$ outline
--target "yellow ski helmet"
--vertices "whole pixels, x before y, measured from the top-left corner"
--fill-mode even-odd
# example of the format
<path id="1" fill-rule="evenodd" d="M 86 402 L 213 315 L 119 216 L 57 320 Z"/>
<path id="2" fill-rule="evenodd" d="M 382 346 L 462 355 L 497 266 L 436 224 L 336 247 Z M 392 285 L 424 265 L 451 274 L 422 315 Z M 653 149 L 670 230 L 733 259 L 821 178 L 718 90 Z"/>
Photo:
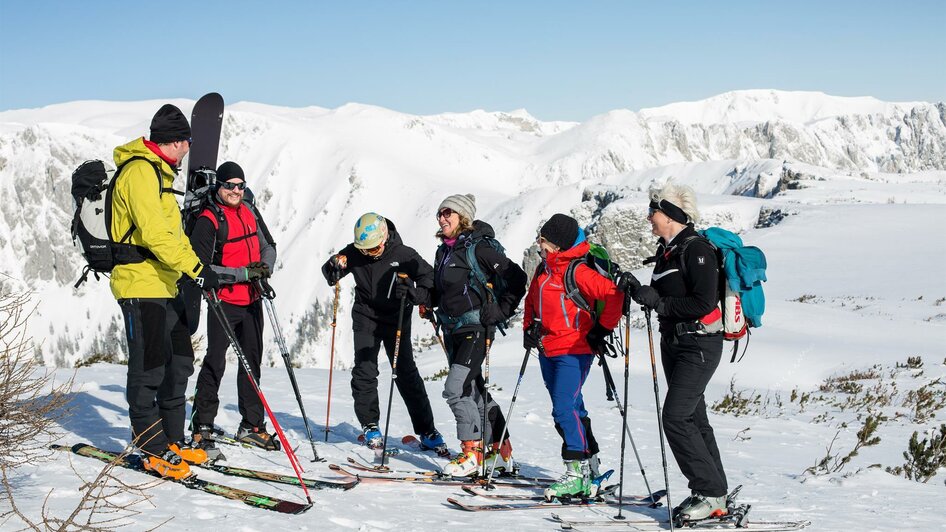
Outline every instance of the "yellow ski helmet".
<path id="1" fill-rule="evenodd" d="M 359 249 L 364 250 L 375 248 L 385 242 L 388 236 L 388 230 L 386 220 L 378 214 L 373 212 L 369 212 L 361 216 L 357 221 L 354 227 L 354 246 Z"/>

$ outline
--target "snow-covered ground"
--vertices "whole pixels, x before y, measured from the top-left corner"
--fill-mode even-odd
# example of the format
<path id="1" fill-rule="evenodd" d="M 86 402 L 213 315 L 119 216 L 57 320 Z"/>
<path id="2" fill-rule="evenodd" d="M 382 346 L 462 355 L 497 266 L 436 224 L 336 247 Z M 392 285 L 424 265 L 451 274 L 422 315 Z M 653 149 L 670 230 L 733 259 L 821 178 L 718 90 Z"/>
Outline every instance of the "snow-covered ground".
<path id="1" fill-rule="evenodd" d="M 671 177 L 695 187 L 706 219 L 740 232 L 747 244 L 760 246 L 768 255 L 767 311 L 741 364 L 722 363 L 707 392 L 707 404 L 717 403 L 733 389 L 752 399 L 744 412 L 710 413 L 731 486 L 744 485 L 741 500 L 753 504 L 752 519 L 811 520 L 813 530 L 943 530 L 935 504 L 943 494 L 943 473 L 923 485 L 884 471 L 901 464 L 911 433 L 938 428 L 946 411 L 932 407 L 938 417 L 918 417 L 909 403 L 910 391 L 926 385 L 936 405 L 944 404 L 946 372 L 946 252 L 941 231 L 946 223 L 946 134 L 942 104 L 885 102 L 776 91 L 738 91 L 707 100 L 633 112 L 621 109 L 581 123 L 539 122 L 523 111 L 412 116 L 366 105 L 293 109 L 243 102 L 228 107 L 220 159 L 235 158 L 246 168 L 281 252 L 273 282 L 293 358 L 305 367 L 296 370 L 315 437 L 323 435 L 329 358 L 326 309 L 331 293 L 316 270 L 328 255 L 350 240 L 350 223 L 367 209 L 392 217 L 407 243 L 432 258 L 435 207 L 447 193 L 476 192 L 480 217 L 493 224 L 513 259 L 521 260 L 542 220 L 555 212 L 572 212 L 629 257 L 640 251 L 632 232 L 646 206 L 644 190 Z M 75 102 L 40 109 L 0 112 L 0 191 L 17 201 L 0 202 L 0 270 L 16 279 L 4 281 L 33 290 L 39 306 L 29 329 L 45 362 L 69 365 L 122 335 L 116 307 L 103 281 L 72 289 L 81 260 L 69 241 L 68 173 L 83 159 L 107 157 L 112 146 L 144 133 L 157 102 Z M 547 510 L 468 514 L 445 505 L 446 497 L 465 497 L 457 487 L 365 483 L 348 492 L 317 490 L 314 508 L 301 516 L 283 516 L 166 483 L 149 489 L 154 506 L 142 505 L 128 529 L 151 528 L 173 517 L 166 529 L 284 530 L 455 530 L 471 526 L 529 530 L 555 529 Z M 85 441 L 112 450 L 126 445 L 129 436 L 123 365 L 98 364 L 77 370 L 73 414 L 63 421 L 62 445 Z M 527 370 L 510 428 L 515 454 L 526 474 L 559 475 L 562 468 L 547 395 L 534 359 Z M 44 504 L 61 518 L 75 507 L 80 486 L 102 468 L 96 461 L 59 452 L 52 459 L 20 468 L 11 480 L 19 509 L 36 520 Z M 640 313 L 633 314 L 630 340 L 629 423 L 653 490 L 663 486 L 649 353 Z M 358 432 L 349 389 L 351 279 L 342 291 L 329 444 L 318 443 L 319 455 L 342 464 L 349 455 L 371 457 L 355 440 Z M 331 476 L 325 464 L 312 464 L 300 413 L 268 327 L 262 389 L 311 476 Z M 601 371 L 594 369 L 584 391 L 606 467 L 618 468 L 622 424 L 614 403 L 606 401 Z M 504 409 L 510 402 L 523 352 L 519 332 L 497 340 L 491 356 L 491 379 Z M 823 475 L 803 474 L 821 459 L 837 433 L 832 454 L 848 454 L 868 412 L 887 416 L 879 427 L 880 444 L 865 447 L 839 472 Z M 291 473 L 284 454 L 224 448 L 233 465 Z M 199 471 L 201 477 L 302 502 L 301 490 Z M 426 382 L 438 425 L 454 451 L 458 446 L 440 380 Z M 221 390 L 219 425 L 232 432 L 239 421 L 232 361 Z M 875 367 L 872 378 L 852 383 L 847 393 L 818 391 L 827 379 Z M 432 377 L 447 365 L 436 344 L 415 353 L 423 375 Z M 444 462 L 433 455 L 405 453 L 391 462 L 398 468 L 438 467 Z M 644 485 L 629 447 L 626 456 L 626 493 L 643 493 Z M 411 429 L 402 402 L 394 400 L 391 434 L 399 438 Z M 669 456 L 673 501 L 686 494 L 686 482 Z M 612 508 L 558 510 L 574 517 L 614 514 Z M 636 508 L 626 510 L 634 518 L 661 518 L 662 512 Z M 910 357 L 922 357 L 923 369 L 896 368 Z M 430 334 L 428 324 L 414 323 L 415 342 Z M 609 362 L 620 388 L 623 360 Z M 380 396 L 386 399 L 390 373 L 382 370 Z M 133 483 L 148 477 L 124 470 L 119 477 Z M 58 369 L 59 381 L 72 375 L 71 369 Z M 0 522 L 3 530 L 19 528 L 10 520 Z M 193 102 L 176 101 L 187 113 Z"/>
<path id="2" fill-rule="evenodd" d="M 762 411 L 745 416 L 711 414 L 731 486 L 744 484 L 742 500 L 753 504 L 752 518 L 772 520 L 811 520 L 813 530 L 940 530 L 944 527 L 933 505 L 943 493 L 942 475 L 923 485 L 868 466 L 897 466 L 912 432 L 933 427 L 938 421 L 916 424 L 907 416 L 880 424 L 881 444 L 863 449 L 840 473 L 818 476 L 802 474 L 822 457 L 843 420 L 851 423 L 839 435 L 833 452 L 852 450 L 860 424 L 850 411 L 814 402 L 802 411 L 789 397 L 794 388 L 800 393 L 816 391 L 825 378 L 882 363 L 885 375 L 909 356 L 922 356 L 925 372 L 899 370 L 900 394 L 946 375 L 943 363 L 946 356 L 946 286 L 941 276 L 946 253 L 939 236 L 946 212 L 942 204 L 845 204 L 815 205 L 771 228 L 749 231 L 743 238 L 767 251 L 769 262 L 768 305 L 764 327 L 754 332 L 745 361 L 737 364 L 722 363 L 707 393 L 708 404 L 722 399 L 733 379 L 737 390 L 756 390 L 770 402 Z M 545 510 L 470 514 L 446 506 L 446 496 L 465 497 L 457 487 L 365 483 L 348 492 L 325 490 L 314 492 L 315 507 L 303 516 L 283 516 L 168 484 L 152 488 L 154 506 L 134 518 L 133 529 L 157 525 L 172 515 L 171 529 L 444 530 L 473 526 L 499 529 L 542 530 L 557 528 Z M 86 441 L 107 448 L 120 448 L 128 439 L 123 366 L 101 364 L 77 371 L 76 414 L 64 423 L 64 444 Z M 559 442 L 550 419 L 550 403 L 534 360 L 530 361 L 511 424 L 515 453 L 527 474 L 559 475 Z M 652 488 L 663 485 L 646 333 L 637 328 L 631 330 L 630 404 L 629 423 Z M 89 478 L 101 467 L 98 462 L 62 453 L 49 462 L 21 469 L 14 482 L 20 509 L 35 516 L 49 491 L 55 489 L 48 503 L 54 512 L 64 512 L 74 503 L 80 482 L 70 468 Z M 368 458 L 372 455 L 354 441 L 358 431 L 347 383 L 349 372 L 336 369 L 330 442 L 317 444 L 320 455 L 340 464 L 351 454 Z M 262 388 L 311 475 L 330 475 L 326 465 L 310 463 L 304 428 L 284 369 L 265 368 Z M 601 371 L 594 370 L 583 390 L 607 467 L 618 468 L 621 420 L 613 403 L 606 402 Z M 520 334 L 498 340 L 492 354 L 491 376 L 501 403 L 508 406 L 521 360 Z M 297 369 L 314 432 L 321 436 L 326 404 L 327 370 Z M 290 473 L 285 455 L 225 448 L 232 464 Z M 443 380 L 427 382 L 438 425 L 454 451 L 457 447 L 449 410 L 440 396 Z M 200 476 L 290 499 L 301 500 L 301 490 L 200 472 Z M 233 431 L 238 421 L 233 367 L 222 385 L 221 426 Z M 438 467 L 444 461 L 432 455 L 407 453 L 391 461 L 396 468 Z M 446 365 L 438 346 L 416 353 L 423 375 L 431 376 Z M 626 458 L 626 490 L 641 494 L 645 487 L 629 447 Z M 399 437 L 411 429 L 403 404 L 395 399 L 391 433 Z M 687 486 L 671 458 L 671 492 L 678 500 Z M 614 509 L 563 509 L 558 512 L 578 517 L 614 514 Z M 633 517 L 662 517 L 659 511 L 636 508 L 625 510 Z M 609 364 L 621 384 L 622 360 Z M 389 372 L 381 375 L 381 398 L 386 396 Z M 122 477 L 134 481 L 137 473 L 125 472 Z M 826 412 L 828 421 L 812 422 Z"/>

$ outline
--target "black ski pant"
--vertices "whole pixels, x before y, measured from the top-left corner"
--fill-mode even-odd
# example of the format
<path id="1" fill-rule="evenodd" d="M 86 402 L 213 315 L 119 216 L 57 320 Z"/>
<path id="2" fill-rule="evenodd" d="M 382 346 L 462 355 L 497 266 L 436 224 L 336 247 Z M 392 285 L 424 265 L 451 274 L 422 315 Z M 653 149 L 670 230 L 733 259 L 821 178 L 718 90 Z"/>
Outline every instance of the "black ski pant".
<path id="1" fill-rule="evenodd" d="M 690 489 L 701 495 L 714 497 L 723 496 L 728 493 L 727 481 L 714 433 L 707 416 L 704 391 L 720 362 L 722 351 L 723 338 L 721 334 L 702 336 L 687 334 L 679 336 L 665 333 L 660 336 L 661 359 L 668 386 L 663 409 L 663 423 L 668 443 L 679 467 L 688 480 Z"/>
<path id="2" fill-rule="evenodd" d="M 133 438 L 138 448 L 155 455 L 163 453 L 169 443 L 184 439 L 186 392 L 187 380 L 194 372 L 194 354 L 186 321 L 183 316 L 183 304 L 180 298 L 132 298 L 118 300 L 124 319 L 128 349 L 128 361 L 126 391 Z"/>
<path id="3" fill-rule="evenodd" d="M 444 387 L 443 396 L 455 416 L 457 427 L 457 438 L 462 441 L 470 441 L 484 439 L 487 446 L 492 443 L 502 443 L 497 441 L 502 435 L 506 422 L 501 409 L 486 389 L 482 369 L 486 353 L 486 331 L 483 327 L 474 330 L 445 334 L 444 340 L 449 366 L 449 371 Z M 485 427 L 485 437 L 483 429 L 483 408 L 487 408 L 487 423 Z M 510 437 L 507 431 L 506 438 Z"/>
<path id="4" fill-rule="evenodd" d="M 388 360 L 393 364 L 396 331 L 379 329 L 371 332 L 354 331 L 354 366 L 352 370 L 351 387 L 356 416 L 363 427 L 369 424 L 378 424 L 380 419 L 378 388 L 378 354 L 383 343 Z M 435 430 L 434 418 L 425 387 L 414 360 L 410 338 L 410 328 L 404 328 L 402 333 L 397 362 L 395 385 L 408 410 L 414 432 L 419 435 L 426 435 Z"/>
<path id="5" fill-rule="evenodd" d="M 218 392 L 226 367 L 226 354 L 230 345 L 229 340 L 221 323 L 212 310 L 208 309 L 207 332 L 208 347 L 201 369 L 198 375 L 192 422 L 194 431 L 200 425 L 213 425 L 219 406 Z M 257 382 L 260 383 L 260 368 L 262 356 L 263 312 L 261 300 L 258 300 L 245 307 L 220 301 L 221 307 L 232 329 Z M 265 426 L 265 411 L 259 396 L 249 380 L 242 364 L 237 363 L 237 376 L 238 406 L 241 417 L 241 426 L 263 430 Z"/>

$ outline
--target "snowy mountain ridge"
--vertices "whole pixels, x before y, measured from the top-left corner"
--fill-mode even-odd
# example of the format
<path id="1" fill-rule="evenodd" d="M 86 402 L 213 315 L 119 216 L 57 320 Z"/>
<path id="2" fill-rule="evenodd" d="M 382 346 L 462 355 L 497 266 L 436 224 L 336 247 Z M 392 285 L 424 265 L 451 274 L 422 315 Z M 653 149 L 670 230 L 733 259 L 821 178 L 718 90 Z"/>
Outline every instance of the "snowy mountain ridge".
<path id="1" fill-rule="evenodd" d="M 639 191 L 672 177 L 694 186 L 707 204 L 708 219 L 741 230 L 753 229 L 764 208 L 784 207 L 785 202 L 885 202 L 899 195 L 901 201 L 942 202 L 946 168 L 946 106 L 942 103 L 887 103 L 869 98 L 839 98 L 816 93 L 773 91 L 738 91 L 699 101 L 639 111 L 615 110 L 581 123 L 539 121 L 524 111 L 452 113 L 420 117 L 360 103 L 332 109 L 310 107 L 296 109 L 246 102 L 228 106 L 219 160 L 233 159 L 242 164 L 280 248 L 274 284 L 288 342 L 300 349 L 300 363 L 322 365 L 327 361 L 325 329 L 330 293 L 318 273 L 318 266 L 351 238 L 351 222 L 364 211 L 375 210 L 395 220 L 406 242 L 426 257 L 433 257 L 434 209 L 445 195 L 469 191 L 477 195 L 478 216 L 493 224 L 513 258 L 532 243 L 537 225 L 552 212 L 574 212 L 588 225 L 610 216 L 615 223 L 600 224 L 602 240 L 636 258 L 652 239 L 640 225 L 640 214 L 613 200 L 644 201 Z M 93 158 L 109 160 L 113 147 L 146 133 L 151 116 L 164 101 L 139 102 L 76 102 L 0 113 L 0 189 L 9 201 L 0 204 L 0 263 L 9 276 L 36 292 L 42 302 L 33 321 L 34 337 L 46 339 L 38 349 L 46 361 L 66 365 L 102 350 L 115 349 L 121 338 L 120 322 L 105 281 L 71 288 L 83 263 L 68 234 L 73 206 L 68 191 L 71 172 L 82 161 Z M 347 330 L 350 295 L 340 309 L 340 330 Z M 833 191 L 852 184 L 871 191 L 849 194 Z M 193 101 L 171 100 L 189 114 Z M 339 353 L 346 353 L 347 335 L 341 335 Z M 608 192 L 585 192 L 603 186 Z M 733 194 L 754 199 L 725 198 Z"/>

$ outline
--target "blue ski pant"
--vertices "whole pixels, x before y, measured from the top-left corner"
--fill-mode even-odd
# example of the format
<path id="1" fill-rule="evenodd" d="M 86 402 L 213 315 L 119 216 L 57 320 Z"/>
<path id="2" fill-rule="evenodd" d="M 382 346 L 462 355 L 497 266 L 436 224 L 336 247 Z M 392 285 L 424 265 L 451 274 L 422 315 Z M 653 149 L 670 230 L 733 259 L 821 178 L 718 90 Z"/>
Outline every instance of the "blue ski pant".
<path id="1" fill-rule="evenodd" d="M 552 414 L 557 430 L 563 439 L 562 456 L 563 460 L 580 460 L 598 453 L 598 446 L 591 431 L 590 419 L 584 405 L 581 389 L 587 377 L 594 358 L 592 354 L 569 354 L 550 357 L 540 356 L 539 361 L 543 379 L 552 401 Z"/>

